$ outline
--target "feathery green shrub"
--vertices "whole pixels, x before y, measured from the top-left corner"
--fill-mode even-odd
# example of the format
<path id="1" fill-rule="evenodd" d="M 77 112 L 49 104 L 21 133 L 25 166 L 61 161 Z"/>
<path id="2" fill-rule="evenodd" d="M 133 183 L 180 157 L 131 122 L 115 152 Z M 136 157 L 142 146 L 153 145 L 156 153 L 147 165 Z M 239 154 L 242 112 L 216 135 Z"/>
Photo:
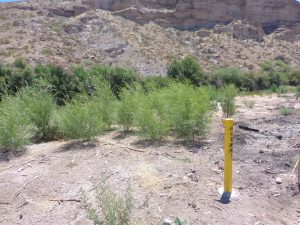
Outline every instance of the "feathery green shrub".
<path id="1" fill-rule="evenodd" d="M 221 68 L 215 71 L 215 74 L 216 78 L 220 79 L 222 85 L 233 84 L 237 87 L 241 87 L 242 85 L 242 73 L 240 69 L 239 68 L 231 67 L 224 67 L 226 68 Z"/>
<path id="2" fill-rule="evenodd" d="M 132 87 L 133 88 L 124 88 L 120 94 L 120 100 L 118 104 L 117 111 L 117 123 L 122 126 L 124 132 L 125 131 L 126 132 L 130 130 L 134 125 L 136 118 L 137 111 L 137 107 L 139 103 L 139 98 L 140 94 L 142 95 L 144 94 L 140 91 Z"/>
<path id="3" fill-rule="evenodd" d="M 92 102 L 88 96 L 86 97 L 82 97 L 82 99 L 75 99 L 68 103 L 58 111 L 56 122 L 57 122 L 59 132 L 63 138 L 72 139 L 83 139 L 88 141 L 93 139 L 98 135 L 104 132 L 105 125 L 101 116 L 99 108 L 93 101 Z"/>
<path id="4" fill-rule="evenodd" d="M 133 225 L 133 200 L 130 187 L 127 188 L 126 193 L 124 197 L 120 197 L 113 191 L 106 187 L 96 189 L 96 194 L 97 206 L 95 207 L 89 200 L 84 192 L 82 190 L 82 197 L 87 214 L 88 218 L 92 220 L 95 225 Z"/>
<path id="5" fill-rule="evenodd" d="M 209 80 L 207 74 L 204 73 L 201 68 L 198 61 L 195 57 L 191 56 L 186 56 L 185 58 L 181 59 L 173 59 L 169 65 L 168 64 L 167 73 L 168 77 L 176 79 L 182 81 L 187 81 L 196 86 L 207 84 L 209 84 Z"/>
<path id="6" fill-rule="evenodd" d="M 79 81 L 73 73 L 64 69 L 61 67 L 53 65 L 37 65 L 35 68 L 36 78 L 39 79 L 43 79 L 43 80 L 46 86 L 47 84 L 47 89 L 51 89 L 50 90 L 55 100 L 58 105 L 64 105 L 66 102 L 71 100 L 77 94 L 82 92 L 81 87 L 81 85 Z"/>
<path id="7" fill-rule="evenodd" d="M 29 143 L 32 136 L 32 127 L 28 118 L 23 110 L 21 106 L 20 100 L 18 97 L 10 96 L 5 96 L 0 103 L 0 151 L 2 152 L 23 150 L 25 145 Z"/>
<path id="8" fill-rule="evenodd" d="M 53 140 L 56 133 L 56 128 L 53 123 L 52 118 L 54 112 L 56 108 L 56 106 L 52 96 L 47 90 L 36 87 L 26 87 L 19 92 L 18 95 L 20 99 L 20 105 L 26 116 L 35 127 L 36 129 L 36 138 L 40 139 L 49 140 Z"/>
<path id="9" fill-rule="evenodd" d="M 168 87 L 157 90 L 145 95 L 140 95 L 139 102 L 137 106 L 136 125 L 141 136 L 151 139 L 161 139 L 173 133 L 177 136 L 189 139 L 192 139 L 196 136 L 201 136 L 205 135 L 210 120 L 209 113 L 212 109 L 212 102 L 211 97 L 207 88 L 197 88 L 184 84 L 176 83 Z"/>
<path id="10" fill-rule="evenodd" d="M 108 85 L 100 79 L 94 79 L 92 82 L 95 88 L 93 95 L 83 94 L 78 95 L 70 102 L 60 109 L 57 117 L 59 121 L 57 121 L 59 130 L 64 138 L 74 138 L 79 139 L 90 140 L 102 133 L 106 130 L 110 129 L 111 125 L 115 122 L 115 115 L 116 99 Z"/>
<path id="11" fill-rule="evenodd" d="M 221 105 L 224 115 L 226 118 L 230 117 L 234 115 L 236 110 L 235 101 L 236 100 L 234 100 L 238 93 L 238 89 L 232 84 L 231 85 L 225 86 L 221 89 Z"/>
<path id="12" fill-rule="evenodd" d="M 210 117 L 209 113 L 212 109 L 212 104 L 209 93 L 207 88 L 194 88 L 190 86 L 182 84 L 176 84 L 165 90 L 165 94 L 168 99 L 168 104 L 170 108 L 169 113 L 168 111 L 170 117 L 172 126 L 177 136 L 182 138 L 193 139 L 197 136 L 203 136 L 205 135 L 210 121 Z"/>
<path id="13" fill-rule="evenodd" d="M 140 80 L 136 73 L 132 70 L 119 67 L 96 66 L 95 66 L 88 72 L 90 73 L 92 77 L 101 78 L 107 81 L 107 82 L 110 86 L 114 95 L 118 97 L 119 97 L 119 94 L 122 89 L 123 88 L 132 85 Z"/>
<path id="14" fill-rule="evenodd" d="M 161 139 L 165 137 L 169 134 L 171 127 L 169 113 L 169 107 L 166 103 L 168 101 L 164 98 L 163 94 L 158 91 L 151 93 L 148 95 L 139 96 L 139 101 L 137 106 L 138 108 L 136 116 L 136 124 L 138 129 L 138 133 L 143 137 L 149 139 L 156 140 Z"/>
<path id="15" fill-rule="evenodd" d="M 150 92 L 159 89 L 163 88 L 168 87 L 173 83 L 174 83 L 174 80 L 168 77 L 158 76 L 152 76 L 150 77 L 146 77 L 141 80 L 141 82 L 142 86 L 145 91 L 146 92 Z"/>
<path id="16" fill-rule="evenodd" d="M 0 100 L 2 95 L 10 94 L 14 94 L 15 93 L 23 87 L 31 84 L 34 78 L 34 74 L 31 68 L 27 66 L 23 59 L 16 59 L 14 63 L 10 64 L 0 65 Z"/>
<path id="17" fill-rule="evenodd" d="M 284 116 L 288 116 L 294 113 L 295 109 L 294 111 L 294 108 L 288 107 L 282 107 L 279 109 L 279 113 Z"/>

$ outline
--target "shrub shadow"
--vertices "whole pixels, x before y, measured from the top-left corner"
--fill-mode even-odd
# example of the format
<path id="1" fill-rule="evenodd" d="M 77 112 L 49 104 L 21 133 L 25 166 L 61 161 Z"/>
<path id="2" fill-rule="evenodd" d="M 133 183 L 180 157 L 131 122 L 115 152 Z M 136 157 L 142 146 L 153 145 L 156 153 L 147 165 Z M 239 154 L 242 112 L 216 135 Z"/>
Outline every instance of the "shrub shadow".
<path id="1" fill-rule="evenodd" d="M 131 142 L 131 145 L 139 148 L 159 147 L 162 147 L 168 144 L 172 143 L 172 141 L 164 140 L 154 140 L 144 139 L 140 139 L 136 141 L 135 140 L 132 144 Z"/>
<path id="2" fill-rule="evenodd" d="M 185 148 L 189 151 L 195 153 L 199 152 L 205 145 L 206 143 L 202 140 L 176 140 L 175 142 L 174 140 L 174 144 L 182 146 Z"/>
<path id="3" fill-rule="evenodd" d="M 62 152 L 73 151 L 85 149 L 91 149 L 97 147 L 97 145 L 96 141 L 88 141 L 90 142 L 83 140 L 72 140 L 61 146 L 63 147 L 58 148 L 57 152 Z"/>
<path id="4" fill-rule="evenodd" d="M 201 140 L 154 140 L 140 139 L 142 140 L 138 140 L 132 143 L 132 145 L 141 148 L 148 148 L 150 147 L 155 148 L 167 146 L 181 146 L 185 148 L 187 150 L 191 152 L 196 153 L 200 151 L 205 145 L 205 142 Z"/>
<path id="5" fill-rule="evenodd" d="M 11 151 L 4 152 L 0 152 L 0 163 L 3 162 L 7 162 L 15 158 L 16 158 L 20 157 L 24 155 L 26 151 L 26 149 L 24 149 L 22 150 L 13 152 Z"/>
<path id="6" fill-rule="evenodd" d="M 133 131 L 118 131 L 117 135 L 112 138 L 114 140 L 123 140 L 134 135 L 136 133 Z"/>

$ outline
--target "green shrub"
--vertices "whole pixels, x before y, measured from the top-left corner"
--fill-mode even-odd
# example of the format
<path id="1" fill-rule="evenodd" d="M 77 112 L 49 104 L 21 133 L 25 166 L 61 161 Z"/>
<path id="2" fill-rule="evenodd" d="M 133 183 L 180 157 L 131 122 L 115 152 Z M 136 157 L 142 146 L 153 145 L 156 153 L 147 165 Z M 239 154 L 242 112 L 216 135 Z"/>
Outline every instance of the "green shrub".
<path id="1" fill-rule="evenodd" d="M 12 94 L 16 93 L 17 91 L 23 87 L 31 84 L 34 78 L 34 74 L 30 67 L 27 66 L 23 60 L 19 59 L 18 59 L 12 64 L 0 65 L 0 97 L 1 99 L 1 95 Z"/>
<path id="2" fill-rule="evenodd" d="M 257 72 L 255 78 L 257 90 L 262 90 L 271 88 L 272 84 L 271 86 L 270 80 L 268 74 L 268 73 L 261 71 L 263 72 Z"/>
<path id="3" fill-rule="evenodd" d="M 226 68 L 217 69 L 219 70 L 215 71 L 215 76 L 220 79 L 223 85 L 232 84 L 236 86 L 237 87 L 241 87 L 242 85 L 242 74 L 240 70 L 240 69 L 233 67 L 224 67 Z"/>
<path id="4" fill-rule="evenodd" d="M 197 135 L 202 137 L 206 132 L 210 120 L 209 113 L 212 109 L 212 96 L 210 96 L 208 88 L 195 88 L 185 84 L 178 83 L 172 85 L 169 87 L 157 90 L 143 96 L 139 94 L 139 104 L 137 104 L 136 124 L 140 134 L 144 137 L 151 139 L 161 139 L 175 132 L 175 136 L 192 139 Z"/>
<path id="5" fill-rule="evenodd" d="M 178 218 L 176 218 L 174 222 L 175 224 L 176 225 L 187 225 L 187 221 L 182 221 Z M 163 225 L 172 225 L 169 223 L 163 223 Z"/>
<path id="6" fill-rule="evenodd" d="M 117 123 L 123 127 L 123 131 L 129 131 L 134 124 L 134 123 L 136 117 L 136 113 L 138 102 L 138 100 L 140 92 L 137 91 L 132 89 L 123 89 L 123 90 L 120 95 L 120 99 L 117 110 Z"/>
<path id="7" fill-rule="evenodd" d="M 163 88 L 168 87 L 173 83 L 173 79 L 172 81 L 169 77 L 158 76 L 155 76 L 151 77 L 145 77 L 141 82 L 143 87 L 146 92 L 150 92 L 155 90 Z"/>
<path id="8" fill-rule="evenodd" d="M 109 129 L 114 122 L 115 118 L 116 99 L 108 85 L 100 79 L 95 78 L 91 82 L 95 89 L 93 95 L 84 94 L 78 95 L 70 102 L 63 107 L 59 110 L 58 119 L 58 126 L 60 131 L 65 138 L 78 138 L 82 139 L 89 140 Z"/>
<path id="9" fill-rule="evenodd" d="M 254 108 L 255 104 L 255 101 L 251 100 L 244 100 L 243 103 L 246 107 L 251 109 Z"/>
<path id="10" fill-rule="evenodd" d="M 246 73 L 241 74 L 241 86 L 240 86 L 242 90 L 249 91 L 253 91 L 259 89 L 258 84 L 259 83 L 257 79 L 257 75 L 254 73 L 250 72 L 246 72 Z"/>
<path id="11" fill-rule="evenodd" d="M 289 107 L 282 107 L 279 109 L 279 113 L 284 116 L 288 116 L 294 113 L 294 109 Z"/>
<path id="12" fill-rule="evenodd" d="M 6 96 L 0 103 L 0 151 L 4 152 L 11 151 L 15 151 L 22 150 L 26 144 L 28 144 L 32 135 L 30 123 L 20 104 L 20 98 L 11 96 Z"/>
<path id="13" fill-rule="evenodd" d="M 289 92 L 289 91 L 288 87 L 284 86 L 281 86 L 277 88 L 276 91 L 277 94 L 284 94 Z"/>
<path id="14" fill-rule="evenodd" d="M 276 61 L 265 61 L 260 64 L 262 71 L 269 72 L 277 72 L 286 73 L 286 74 L 290 72 L 291 71 L 291 67 L 282 61 L 278 60 Z"/>
<path id="15" fill-rule="evenodd" d="M 209 84 L 208 76 L 202 71 L 197 59 L 195 57 L 191 56 L 186 56 L 185 58 L 181 59 L 174 59 L 168 66 L 167 70 L 168 77 L 174 78 L 182 81 L 186 80 L 190 82 L 194 85 L 198 86 L 202 84 Z"/>
<path id="16" fill-rule="evenodd" d="M 267 61 L 265 62 L 264 62 L 260 65 L 262 69 L 263 72 L 267 73 L 267 75 L 269 79 L 270 86 L 279 86 L 288 84 L 289 80 L 289 75 L 291 71 L 291 67 L 283 62 L 281 61 Z"/>
<path id="17" fill-rule="evenodd" d="M 63 105 L 67 102 L 65 101 L 70 101 L 75 95 L 82 92 L 81 88 L 81 85 L 79 81 L 74 74 L 58 66 L 52 65 L 37 65 L 35 68 L 36 77 L 41 78 L 43 79 L 48 86 L 47 88 L 50 89 L 53 96 L 55 100 L 58 105 Z"/>
<path id="18" fill-rule="evenodd" d="M 222 88 L 221 105 L 224 115 L 227 118 L 233 116 L 235 113 L 236 108 L 235 103 L 235 97 L 237 96 L 238 90 L 234 85 L 229 85 Z"/>
<path id="19" fill-rule="evenodd" d="M 209 113 L 212 108 L 211 100 L 207 88 L 194 88 L 186 85 L 180 84 L 176 84 L 165 90 L 168 103 L 167 104 L 170 108 L 169 117 L 170 115 L 171 122 L 177 136 L 189 139 L 194 139 L 195 136 L 205 136 L 210 119 Z"/>
<path id="20" fill-rule="evenodd" d="M 139 81 L 139 79 L 137 75 L 134 71 L 130 69 L 126 69 L 118 67 L 97 66 L 94 66 L 90 71 L 91 75 L 98 78 L 102 78 L 106 80 L 110 86 L 112 90 L 112 91 L 118 98 L 120 92 L 122 88 L 132 85 L 137 82 Z"/>
<path id="21" fill-rule="evenodd" d="M 296 70 L 292 71 L 289 75 L 289 85 L 295 86 L 300 85 L 300 70 Z"/>
<path id="22" fill-rule="evenodd" d="M 96 194 L 97 205 L 96 207 L 91 203 L 89 201 L 84 192 L 82 192 L 82 196 L 84 204 L 87 214 L 88 218 L 92 220 L 94 224 L 101 225 L 133 225 L 134 223 L 132 218 L 133 210 L 133 203 L 131 190 L 129 186 L 124 197 L 118 197 L 117 194 L 106 187 L 107 188 L 98 188 Z"/>
<path id="23" fill-rule="evenodd" d="M 27 64 L 25 60 L 21 58 L 17 58 L 14 62 L 13 65 L 17 68 L 21 69 L 25 69 L 27 66 Z"/>
<path id="24" fill-rule="evenodd" d="M 99 107 L 94 101 L 90 100 L 90 97 L 86 96 L 73 100 L 58 111 L 57 120 L 57 125 L 59 130 L 64 138 L 77 139 L 91 140 L 92 139 L 103 132 L 105 128 L 105 124 L 104 123 L 100 113 Z"/>
<path id="25" fill-rule="evenodd" d="M 269 78 L 269 81 L 272 86 L 276 86 L 278 87 L 282 85 L 286 85 L 288 83 L 288 79 L 286 74 L 279 72 L 275 71 L 277 72 L 272 72 L 268 74 Z"/>
<path id="26" fill-rule="evenodd" d="M 104 124 L 105 128 L 106 129 L 110 129 L 114 122 L 115 122 L 116 116 L 117 99 L 115 95 L 113 93 L 108 83 L 99 78 L 94 78 L 91 82 L 94 88 L 95 89 L 93 94 L 91 97 L 91 101 L 97 108 Z"/>
<path id="27" fill-rule="evenodd" d="M 164 96 L 158 92 L 153 92 L 148 95 L 139 96 L 139 100 L 138 109 L 136 117 L 136 123 L 139 130 L 139 134 L 143 137 L 149 139 L 156 140 L 161 139 L 165 137 L 169 134 L 171 127 L 169 113 L 169 107 L 166 103 Z"/>
<path id="28" fill-rule="evenodd" d="M 296 91 L 296 95 L 295 93 L 297 100 L 300 96 L 300 85 L 298 87 L 297 85 Z"/>
<path id="29" fill-rule="evenodd" d="M 51 121 L 54 111 L 56 107 L 52 95 L 46 90 L 42 90 L 38 88 L 28 87 L 21 90 L 19 94 L 20 102 L 22 109 L 31 122 L 37 129 L 36 138 L 50 140 L 54 138 L 56 131 L 56 129 Z"/>

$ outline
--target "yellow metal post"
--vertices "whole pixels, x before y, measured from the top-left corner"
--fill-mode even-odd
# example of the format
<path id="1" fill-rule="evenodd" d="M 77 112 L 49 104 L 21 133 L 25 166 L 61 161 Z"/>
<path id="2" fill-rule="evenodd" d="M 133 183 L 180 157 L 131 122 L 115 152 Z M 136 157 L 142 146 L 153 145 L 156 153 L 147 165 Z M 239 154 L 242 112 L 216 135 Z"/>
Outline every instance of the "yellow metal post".
<path id="1" fill-rule="evenodd" d="M 298 188 L 300 192 L 300 155 L 296 164 L 297 167 L 298 165 Z"/>
<path id="2" fill-rule="evenodd" d="M 232 119 L 225 119 L 224 118 L 223 123 L 225 127 L 224 149 L 224 193 L 232 193 L 232 154 L 233 138 L 233 134 L 234 120 Z"/>

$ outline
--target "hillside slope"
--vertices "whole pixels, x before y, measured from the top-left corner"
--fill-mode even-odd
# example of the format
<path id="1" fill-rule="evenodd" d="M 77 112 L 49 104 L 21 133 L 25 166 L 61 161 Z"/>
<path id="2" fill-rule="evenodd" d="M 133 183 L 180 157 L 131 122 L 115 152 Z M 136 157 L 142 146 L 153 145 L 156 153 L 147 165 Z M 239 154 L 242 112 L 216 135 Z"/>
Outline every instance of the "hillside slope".
<path id="1" fill-rule="evenodd" d="M 261 61 L 280 59 L 285 61 L 293 66 L 299 67 L 300 49 L 299 35 L 295 23 L 292 29 L 285 26 L 279 28 L 269 35 L 264 34 L 263 30 L 244 21 L 236 20 L 227 25 L 217 25 L 211 30 L 203 29 L 192 31 L 184 31 L 175 29 L 171 27 L 165 28 L 152 22 L 141 24 L 128 20 L 116 15 L 121 12 L 112 12 L 99 9 L 90 9 L 80 1 L 46 1 L 40 2 L 34 1 L 23 3 L 16 3 L 0 4 L 0 61 L 8 62 L 17 57 L 25 57 L 31 64 L 42 63 L 54 63 L 66 66 L 73 64 L 89 65 L 93 63 L 100 63 L 132 67 L 144 75 L 166 74 L 166 66 L 172 57 L 182 57 L 189 54 L 195 55 L 204 69 L 210 69 L 214 67 L 235 66 L 248 70 L 256 69 Z"/>

